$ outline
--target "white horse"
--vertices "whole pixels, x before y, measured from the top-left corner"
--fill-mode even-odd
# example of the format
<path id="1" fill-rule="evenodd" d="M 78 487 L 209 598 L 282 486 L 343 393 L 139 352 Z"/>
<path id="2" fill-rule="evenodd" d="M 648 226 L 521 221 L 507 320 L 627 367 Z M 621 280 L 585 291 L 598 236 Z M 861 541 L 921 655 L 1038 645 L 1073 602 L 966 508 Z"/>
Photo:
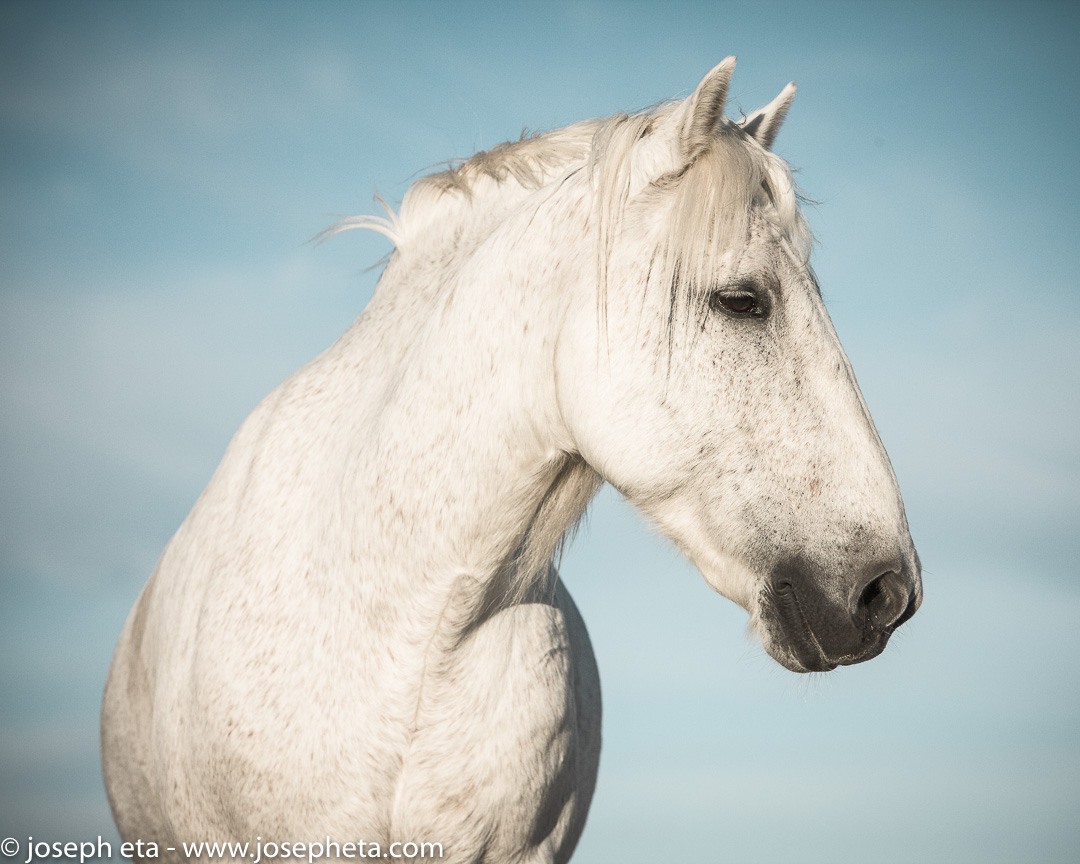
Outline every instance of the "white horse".
<path id="1" fill-rule="evenodd" d="M 921 602 L 920 571 L 895 478 L 808 267 L 809 241 L 786 165 L 769 150 L 796 88 L 737 123 L 723 116 L 733 57 L 709 72 L 689 98 L 637 114 L 590 121 L 495 148 L 410 187 L 398 216 L 353 218 L 337 228 L 373 227 L 396 245 L 369 307 L 335 344 L 276 389 L 242 425 L 208 486 L 166 549 L 126 623 L 113 662 L 103 706 L 103 760 L 111 806 L 122 835 L 176 847 L 194 840 L 296 841 L 439 842 L 446 862 L 566 862 L 578 840 L 594 788 L 600 740 L 599 681 L 586 630 L 551 561 L 603 480 L 611 483 L 686 554 L 713 588 L 745 608 L 767 652 L 792 671 L 826 670 L 872 658 Z"/>

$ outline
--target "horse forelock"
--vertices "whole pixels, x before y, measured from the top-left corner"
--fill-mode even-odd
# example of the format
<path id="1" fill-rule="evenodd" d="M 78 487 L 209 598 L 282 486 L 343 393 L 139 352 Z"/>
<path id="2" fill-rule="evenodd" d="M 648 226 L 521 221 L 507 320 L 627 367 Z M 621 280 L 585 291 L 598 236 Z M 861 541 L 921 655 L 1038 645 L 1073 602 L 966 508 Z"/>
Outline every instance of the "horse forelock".
<path id="1" fill-rule="evenodd" d="M 756 144 L 734 124 L 726 123 L 718 129 L 711 142 L 690 163 L 652 183 L 655 192 L 672 196 L 662 238 L 650 266 L 650 278 L 670 288 L 670 324 L 701 313 L 706 290 L 726 267 L 737 265 L 737 253 L 748 243 L 752 221 L 757 217 L 768 224 L 777 239 L 787 244 L 800 264 L 808 265 L 813 238 L 798 208 L 798 197 L 790 169 L 784 161 Z"/>

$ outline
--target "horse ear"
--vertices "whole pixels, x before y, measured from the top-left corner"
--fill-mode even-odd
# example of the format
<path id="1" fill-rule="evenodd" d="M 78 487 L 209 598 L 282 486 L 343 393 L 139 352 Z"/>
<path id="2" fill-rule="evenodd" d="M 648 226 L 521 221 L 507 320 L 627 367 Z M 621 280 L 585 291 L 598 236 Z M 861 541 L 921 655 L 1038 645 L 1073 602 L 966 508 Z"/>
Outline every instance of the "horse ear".
<path id="1" fill-rule="evenodd" d="M 730 80 L 736 64 L 736 57 L 730 56 L 723 60 L 705 76 L 685 103 L 685 112 L 680 131 L 682 154 L 687 163 L 696 157 L 709 143 L 715 135 L 722 120 Z"/>
<path id="2" fill-rule="evenodd" d="M 744 130 L 753 137 L 766 149 L 770 149 L 789 108 L 796 92 L 795 82 L 789 82 L 777 97 L 765 106 L 753 112 L 737 124 Z"/>

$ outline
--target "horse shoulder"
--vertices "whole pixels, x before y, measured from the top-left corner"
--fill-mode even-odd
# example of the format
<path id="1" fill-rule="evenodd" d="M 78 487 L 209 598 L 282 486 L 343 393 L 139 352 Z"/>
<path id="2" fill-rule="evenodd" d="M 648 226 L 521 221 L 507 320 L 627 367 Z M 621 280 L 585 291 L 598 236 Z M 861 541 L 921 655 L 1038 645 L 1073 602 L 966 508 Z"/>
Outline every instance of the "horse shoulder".
<path id="1" fill-rule="evenodd" d="M 114 807 L 125 836 L 172 838 L 172 831 L 208 837 L 265 817 L 265 824 L 296 825 L 306 817 L 287 803 L 308 792 L 314 820 L 321 813 L 366 820 L 387 800 L 401 741 L 375 705 L 378 681 L 396 681 L 393 669 L 377 667 L 379 627 L 347 625 L 344 604 L 320 575 L 357 567 L 338 542 L 330 553 L 324 547 L 327 524 L 311 525 L 304 517 L 302 501 L 320 493 L 319 465 L 305 475 L 284 455 L 323 433 L 330 423 L 297 424 L 295 416 L 321 404 L 341 401 L 343 395 L 324 388 L 333 356 L 304 368 L 263 400 L 237 431 L 212 479 L 169 544 L 127 621 L 116 652 L 103 706 L 104 763 Z M 380 710 L 388 714 L 408 697 L 391 693 Z M 157 800 L 160 804 L 150 812 L 138 802 Z M 282 769 L 293 786 L 281 788 Z M 363 777 L 361 788 L 343 788 Z M 345 535 L 346 525 L 331 528 Z"/>

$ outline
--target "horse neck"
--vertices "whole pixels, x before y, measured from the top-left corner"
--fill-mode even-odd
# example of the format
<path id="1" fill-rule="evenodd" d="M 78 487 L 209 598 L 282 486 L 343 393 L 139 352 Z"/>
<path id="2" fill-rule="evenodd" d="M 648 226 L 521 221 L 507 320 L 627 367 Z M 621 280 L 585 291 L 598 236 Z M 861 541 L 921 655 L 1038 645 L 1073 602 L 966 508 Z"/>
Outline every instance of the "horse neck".
<path id="1" fill-rule="evenodd" d="M 463 575 L 483 590 L 476 606 L 513 602 L 547 577 L 550 559 L 565 531 L 575 523 L 598 486 L 598 477 L 572 450 L 560 416 L 555 391 L 554 362 L 560 286 L 543 277 L 543 254 L 505 261 L 497 250 L 511 247 L 496 237 L 488 254 L 476 253 L 451 272 L 397 254 L 381 280 L 376 298 L 358 324 L 351 340 L 378 368 L 378 383 L 368 400 L 357 476 L 367 548 L 380 549 L 382 572 L 395 573 L 409 591 L 436 598 L 444 596 Z"/>

